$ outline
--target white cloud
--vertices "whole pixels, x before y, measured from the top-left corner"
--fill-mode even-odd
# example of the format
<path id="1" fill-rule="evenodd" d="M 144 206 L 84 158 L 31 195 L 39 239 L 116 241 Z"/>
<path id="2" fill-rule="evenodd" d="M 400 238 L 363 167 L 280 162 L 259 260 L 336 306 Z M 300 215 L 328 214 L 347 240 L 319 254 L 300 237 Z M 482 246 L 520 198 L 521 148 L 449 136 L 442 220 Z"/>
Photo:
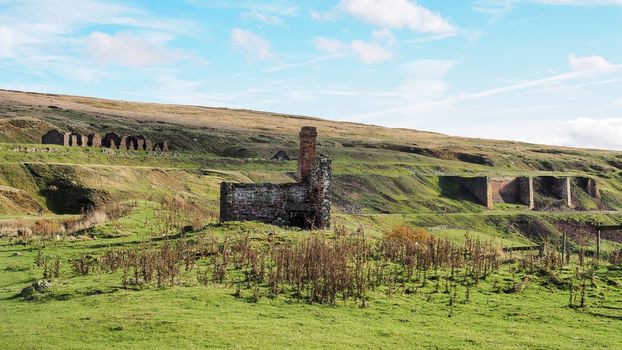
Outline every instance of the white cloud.
<path id="1" fill-rule="evenodd" d="M 543 78 L 523 81 L 499 87 L 474 92 L 446 93 L 449 87 L 437 76 L 431 75 L 431 80 L 425 83 L 425 77 L 407 80 L 397 89 L 402 92 L 421 93 L 425 98 L 421 100 L 414 100 L 410 103 L 405 104 L 401 101 L 396 101 L 395 107 L 359 114 L 359 120 L 373 120 L 378 118 L 399 115 L 407 115 L 418 113 L 425 109 L 431 114 L 444 110 L 448 107 L 480 100 L 491 100 L 494 96 L 499 98 L 513 94 L 529 94 L 556 93 L 561 90 L 576 89 L 591 85 L 608 85 L 620 83 L 620 79 L 595 80 L 612 69 L 617 73 L 622 70 L 622 65 L 603 64 L 601 60 L 586 59 L 584 63 L 578 63 L 576 68 L 581 70 L 575 70 Z M 426 64 L 418 64 L 411 68 L 407 68 L 415 73 L 414 76 L 427 71 L 432 72 L 440 72 L 440 77 L 451 68 L 450 60 L 446 63 L 430 61 Z M 425 85 L 429 86 L 427 91 Z"/>
<path id="2" fill-rule="evenodd" d="M 363 63 L 368 64 L 380 63 L 388 60 L 392 58 L 392 53 L 383 47 L 379 45 L 358 40 L 354 40 L 351 44 L 351 48 L 353 52 Z"/>
<path id="3" fill-rule="evenodd" d="M 130 33 L 119 33 L 112 35 L 96 31 L 91 33 L 86 39 L 87 51 L 90 57 L 97 62 L 103 64 L 114 64 L 135 67 L 141 67 L 155 65 L 172 62 L 185 56 L 180 52 L 166 47 L 166 43 L 170 38 L 166 36 L 150 36 L 140 37 Z"/>
<path id="4" fill-rule="evenodd" d="M 404 80 L 402 84 L 397 87 L 397 91 L 403 98 L 411 101 L 416 100 L 423 100 L 436 99 L 445 97 L 450 87 L 449 83 L 445 79 L 445 75 L 455 66 L 457 62 L 452 60 L 436 60 L 429 59 L 425 60 L 418 60 L 403 64 L 400 68 Z"/>
<path id="5" fill-rule="evenodd" d="M 182 54 L 181 51 L 167 48 L 165 42 L 173 41 L 177 35 L 194 36 L 201 31 L 194 22 L 154 14 L 139 8 L 97 0 L 66 0 L 62 1 L 40 0 L 0 1 L 0 57 L 8 58 L 1 63 L 14 67 L 22 74 L 43 77 L 54 75 L 69 79 L 91 82 L 113 75 L 112 71 L 104 71 L 92 65 L 93 61 L 85 60 L 80 55 L 92 53 L 102 62 L 106 61 L 133 66 L 142 66 L 151 62 L 158 62 L 164 57 L 172 58 Z M 105 37 L 96 35 L 84 38 L 83 32 L 95 26 L 100 27 L 112 27 L 125 33 L 133 33 L 135 47 L 127 43 L 127 38 L 112 36 L 112 42 L 106 43 Z M 119 51 L 124 50 L 135 53 L 148 48 L 148 53 L 157 54 L 155 58 L 140 54 L 135 62 Z M 104 56 L 112 52 L 106 48 L 115 49 L 111 58 Z M 116 43 L 115 39 L 125 39 L 123 43 Z"/>
<path id="6" fill-rule="evenodd" d="M 13 50 L 15 34 L 9 27 L 2 26 L 0 29 L 0 57 L 11 57 L 15 55 Z"/>
<path id="7" fill-rule="evenodd" d="M 280 17 L 275 15 L 264 14 L 260 12 L 254 11 L 247 11 L 249 12 L 245 12 L 240 16 L 244 19 L 253 19 L 268 25 L 279 25 L 283 24 L 283 18 Z"/>
<path id="8" fill-rule="evenodd" d="M 319 50 L 334 55 L 345 54 L 349 53 L 352 54 L 365 64 L 374 64 L 386 61 L 392 58 L 393 54 L 383 46 L 375 43 L 358 40 L 354 40 L 349 44 L 336 39 L 321 37 L 316 37 L 313 41 L 315 47 Z"/>
<path id="9" fill-rule="evenodd" d="M 285 70 L 295 68 L 311 65 L 313 65 L 320 62 L 337 59 L 345 55 L 345 53 L 337 53 L 329 55 L 315 58 L 301 62 L 290 63 L 274 67 L 264 70 L 265 73 L 271 73 Z"/>
<path id="10" fill-rule="evenodd" d="M 416 77 L 430 79 L 438 79 L 443 77 L 454 67 L 457 62 L 453 60 L 441 60 L 428 59 L 424 60 L 418 60 L 403 64 L 400 69 L 403 74 L 412 77 Z"/>
<path id="11" fill-rule="evenodd" d="M 579 118 L 566 123 L 557 131 L 560 133 L 562 142 L 570 146 L 575 146 L 622 150 L 622 118 L 597 119 L 587 118 Z"/>
<path id="12" fill-rule="evenodd" d="M 474 0 L 472 3 L 472 8 L 477 12 L 490 16 L 491 20 L 494 22 L 506 16 L 512 12 L 514 8 L 519 2 L 519 0 Z"/>
<path id="13" fill-rule="evenodd" d="M 396 40 L 392 32 L 389 30 L 385 28 L 386 29 L 382 29 L 374 30 L 372 33 L 372 38 L 376 41 L 380 43 L 385 44 L 389 46 L 393 46 L 396 44 Z"/>
<path id="14" fill-rule="evenodd" d="M 368 23 L 384 28 L 409 29 L 416 32 L 427 33 L 442 33 L 455 32 L 458 30 L 439 14 L 431 11 L 415 2 L 407 0 L 342 0 L 340 7 L 347 13 Z"/>
<path id="15" fill-rule="evenodd" d="M 560 5 L 581 6 L 585 5 L 589 6 L 610 5 L 622 5 L 622 0 L 531 0 L 538 3 L 550 5 Z"/>
<path id="16" fill-rule="evenodd" d="M 609 62 L 602 56 L 594 56 L 578 57 L 573 54 L 568 58 L 571 69 L 576 72 L 586 72 L 605 73 L 614 71 L 619 68 Z"/>
<path id="17" fill-rule="evenodd" d="M 328 10 L 323 12 L 314 10 L 310 12 L 310 15 L 312 19 L 320 22 L 330 22 L 334 21 L 341 16 L 342 12 L 338 6 L 335 6 Z"/>
<path id="18" fill-rule="evenodd" d="M 259 59 L 261 60 L 266 59 L 272 56 L 272 47 L 270 42 L 266 39 L 249 31 L 244 30 L 237 28 L 232 30 L 231 37 L 234 45 L 242 50 L 248 58 Z"/>
<path id="19" fill-rule="evenodd" d="M 331 54 L 344 53 L 349 52 L 350 48 L 348 44 L 339 40 L 323 37 L 316 37 L 313 41 L 314 46 L 319 50 Z"/>

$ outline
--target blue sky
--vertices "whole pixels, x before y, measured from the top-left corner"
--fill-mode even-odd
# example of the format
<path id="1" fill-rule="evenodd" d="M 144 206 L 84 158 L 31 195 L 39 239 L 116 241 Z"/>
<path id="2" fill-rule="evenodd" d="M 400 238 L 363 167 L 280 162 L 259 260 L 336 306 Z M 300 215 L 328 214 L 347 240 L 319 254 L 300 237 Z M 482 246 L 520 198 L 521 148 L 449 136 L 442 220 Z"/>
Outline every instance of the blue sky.
<path id="1" fill-rule="evenodd" d="M 71 94 L 129 100 L 234 107 L 316 116 L 325 118 L 441 132 L 455 135 L 520 140 L 551 144 L 622 149 L 622 0 L 313 0 L 229 1 L 207 0 L 165 1 L 39 0 L 0 0 L 0 88 Z"/>

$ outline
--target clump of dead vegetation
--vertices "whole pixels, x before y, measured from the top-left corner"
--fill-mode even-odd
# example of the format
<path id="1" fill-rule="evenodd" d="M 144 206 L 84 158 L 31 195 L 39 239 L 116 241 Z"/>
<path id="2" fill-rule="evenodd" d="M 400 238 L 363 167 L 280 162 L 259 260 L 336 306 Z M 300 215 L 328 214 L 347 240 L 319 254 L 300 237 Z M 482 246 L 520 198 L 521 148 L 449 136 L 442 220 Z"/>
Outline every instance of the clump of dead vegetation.
<path id="1" fill-rule="evenodd" d="M 609 259 L 610 264 L 616 267 L 622 267 L 622 248 L 621 250 L 613 252 L 610 256 Z"/>
<path id="2" fill-rule="evenodd" d="M 151 197 L 150 201 L 158 203 L 159 207 L 155 209 L 154 217 L 149 222 L 145 221 L 145 225 L 149 228 L 150 235 L 153 237 L 158 236 L 167 236 L 189 231 L 198 230 L 202 229 L 209 223 L 217 221 L 218 217 L 217 213 L 209 209 L 204 205 L 193 200 L 177 196 L 174 197 Z"/>
<path id="3" fill-rule="evenodd" d="M 122 285 L 141 287 L 149 285 L 163 287 L 196 281 L 202 284 L 223 284 L 235 286 L 237 296 L 244 286 L 252 291 L 254 299 L 264 296 L 290 295 L 298 300 L 331 305 L 340 300 L 353 300 L 366 307 L 368 291 L 383 288 L 389 295 L 402 292 L 411 293 L 419 287 L 434 283 L 436 292 L 440 292 L 443 283 L 447 292 L 451 291 L 451 285 L 473 286 L 498 269 L 501 261 L 501 250 L 495 244 L 468 238 L 462 246 L 427 235 L 423 230 L 400 226 L 386 233 L 382 240 L 369 240 L 362 230 L 351 232 L 341 229 L 335 237 L 312 235 L 291 244 L 283 243 L 254 244 L 247 233 L 220 239 L 205 235 L 193 240 L 179 240 L 175 243 L 167 242 L 155 247 L 145 245 L 134 248 L 111 250 L 100 256 L 84 255 L 71 262 L 75 274 L 108 273 L 120 272 Z"/>
<path id="4" fill-rule="evenodd" d="M 43 238 L 51 238 L 67 234 L 74 234 L 84 232 L 93 227 L 109 220 L 113 220 L 127 215 L 132 209 L 134 205 L 125 203 L 109 202 L 84 212 L 80 218 L 67 220 L 43 218 L 35 220 L 12 220 L 0 222 L 0 237 L 24 237 L 37 236 Z"/>

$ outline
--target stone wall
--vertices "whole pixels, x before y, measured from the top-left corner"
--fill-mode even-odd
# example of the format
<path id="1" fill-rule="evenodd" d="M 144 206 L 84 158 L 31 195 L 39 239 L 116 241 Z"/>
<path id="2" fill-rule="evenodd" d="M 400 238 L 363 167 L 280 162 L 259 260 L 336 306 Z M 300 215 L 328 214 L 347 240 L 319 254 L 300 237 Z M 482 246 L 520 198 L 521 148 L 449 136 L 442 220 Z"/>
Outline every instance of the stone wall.
<path id="1" fill-rule="evenodd" d="M 449 176 L 445 176 L 440 179 L 457 187 L 456 189 L 457 193 L 452 194 L 457 198 L 461 198 L 461 195 L 465 193 L 472 195 L 477 202 L 491 209 L 493 208 L 493 203 L 492 192 L 490 188 L 490 184 L 487 177 L 471 177 Z"/>
<path id="2" fill-rule="evenodd" d="M 57 130 L 51 130 L 42 136 L 42 139 L 41 143 L 44 144 L 62 145 L 66 145 L 66 136 L 64 132 L 61 132 Z"/>
<path id="3" fill-rule="evenodd" d="M 492 193 L 493 203 L 519 203 L 528 205 L 531 210 L 534 206 L 533 181 L 531 177 L 490 177 L 489 180 Z"/>
<path id="4" fill-rule="evenodd" d="M 102 142 L 100 135 L 96 134 L 91 134 L 87 135 L 87 142 L 86 146 L 89 147 L 94 147 L 101 146 Z"/>
<path id="5" fill-rule="evenodd" d="M 575 177 L 575 182 L 578 187 L 584 190 L 587 194 L 596 199 L 601 199 L 600 191 L 598 185 L 597 180 L 592 178 L 584 177 L 577 177 L 576 179 Z"/>
<path id="6" fill-rule="evenodd" d="M 312 224 L 304 221 L 312 211 L 312 206 L 308 196 L 309 190 L 309 185 L 296 183 L 292 184 L 239 184 L 225 182 L 221 183 L 221 210 L 220 215 L 221 221 L 259 221 L 280 226 L 299 226 L 306 227 Z"/>
<path id="7" fill-rule="evenodd" d="M 494 203 L 518 203 L 525 204 L 531 209 L 536 208 L 536 199 L 545 200 L 546 197 L 551 197 L 561 201 L 562 206 L 573 208 L 571 185 L 574 183 L 595 199 L 600 199 L 600 194 L 596 180 L 592 178 L 582 177 L 573 178 L 569 177 L 542 176 L 530 177 L 467 177 L 451 176 L 449 177 L 442 177 L 443 181 L 452 183 L 458 187 L 458 191 L 472 195 L 478 202 L 490 209 L 494 208 Z M 460 199 L 460 195 L 453 194 L 453 198 Z"/>
<path id="8" fill-rule="evenodd" d="M 313 226 L 320 228 L 329 228 L 331 220 L 331 211 L 332 197 L 331 193 L 332 179 L 332 163 L 331 159 L 324 155 L 320 155 L 316 158 L 315 163 L 310 179 L 310 193 L 312 208 Z"/>
<path id="9" fill-rule="evenodd" d="M 573 207 L 572 201 L 571 188 L 571 177 L 540 176 L 539 175 L 536 179 L 537 186 L 536 191 L 541 194 L 551 196 L 559 199 L 563 201 L 564 205 L 568 207 Z"/>
<path id="10" fill-rule="evenodd" d="M 220 204 L 220 222 L 233 221 L 258 221 L 281 226 L 293 226 L 305 229 L 329 229 L 331 222 L 331 208 L 332 162 L 329 157 L 322 155 L 316 156 L 315 128 L 305 127 L 300 132 L 301 145 L 298 169 L 298 179 L 305 179 L 296 183 L 282 184 L 241 184 L 225 182 L 221 183 Z"/>
<path id="11" fill-rule="evenodd" d="M 121 144 L 121 136 L 118 134 L 113 132 L 109 132 L 104 135 L 104 136 L 101 142 L 101 147 L 108 148 L 112 148 L 119 149 Z"/>
<path id="12" fill-rule="evenodd" d="M 166 140 L 158 142 L 154 144 L 147 138 L 143 135 L 134 135 L 125 137 L 113 132 L 106 133 L 103 138 L 99 135 L 95 133 L 84 135 L 77 132 L 66 133 L 56 130 L 51 130 L 42 136 L 42 144 L 54 144 L 75 147 L 97 147 L 127 150 L 136 150 L 162 152 L 169 152 L 168 142 Z"/>

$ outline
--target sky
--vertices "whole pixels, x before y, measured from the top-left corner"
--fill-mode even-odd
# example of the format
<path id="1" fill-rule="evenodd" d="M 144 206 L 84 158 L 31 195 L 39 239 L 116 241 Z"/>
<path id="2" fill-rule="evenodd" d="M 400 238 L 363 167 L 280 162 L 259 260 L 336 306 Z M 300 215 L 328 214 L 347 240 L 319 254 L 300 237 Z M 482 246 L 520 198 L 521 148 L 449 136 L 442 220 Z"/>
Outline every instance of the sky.
<path id="1" fill-rule="evenodd" d="M 622 150 L 622 0 L 315 0 L 311 1 L 267 0 L 104 1 L 100 0 L 0 0 L 0 88 L 128 100 L 242 108 L 312 116 L 329 119 L 440 132 L 452 135 L 514 140 L 550 144 Z"/>

